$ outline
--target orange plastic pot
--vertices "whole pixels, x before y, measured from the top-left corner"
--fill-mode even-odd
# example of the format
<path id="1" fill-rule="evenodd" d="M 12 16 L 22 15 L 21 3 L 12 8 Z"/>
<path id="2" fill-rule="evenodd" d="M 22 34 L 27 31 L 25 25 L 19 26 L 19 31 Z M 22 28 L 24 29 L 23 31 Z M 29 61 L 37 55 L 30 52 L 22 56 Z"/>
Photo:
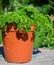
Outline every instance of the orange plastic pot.
<path id="1" fill-rule="evenodd" d="M 13 25 L 12 27 L 8 32 L 6 36 L 4 34 L 3 36 L 4 48 L 5 60 L 9 62 L 18 63 L 29 62 L 30 61 L 32 57 L 33 44 L 33 40 L 34 36 L 33 38 L 34 34 L 33 35 L 34 32 L 23 33 L 23 34 L 20 32 L 14 29 Z"/>

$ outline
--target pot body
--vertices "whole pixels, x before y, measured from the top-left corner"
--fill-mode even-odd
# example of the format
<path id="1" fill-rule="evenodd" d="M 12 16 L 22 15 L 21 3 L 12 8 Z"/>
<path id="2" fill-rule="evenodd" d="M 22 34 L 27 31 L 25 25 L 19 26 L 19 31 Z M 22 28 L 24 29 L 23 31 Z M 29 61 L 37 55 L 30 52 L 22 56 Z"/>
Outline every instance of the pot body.
<path id="1" fill-rule="evenodd" d="M 33 43 L 33 32 L 23 33 L 22 35 L 22 33 L 15 30 L 14 30 L 13 26 L 9 32 L 8 32 L 6 36 L 3 37 L 4 48 L 5 60 L 9 62 L 18 63 L 29 62 L 30 61 L 32 57 Z"/>

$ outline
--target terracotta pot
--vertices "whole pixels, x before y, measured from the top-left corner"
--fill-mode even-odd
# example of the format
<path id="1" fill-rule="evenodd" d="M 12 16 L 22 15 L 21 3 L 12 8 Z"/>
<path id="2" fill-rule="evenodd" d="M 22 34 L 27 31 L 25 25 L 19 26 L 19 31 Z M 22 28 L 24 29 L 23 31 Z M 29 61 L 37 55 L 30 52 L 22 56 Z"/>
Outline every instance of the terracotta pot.
<path id="1" fill-rule="evenodd" d="M 34 31 L 36 27 L 36 25 L 32 25 L 31 27 L 31 31 Z"/>
<path id="2" fill-rule="evenodd" d="M 10 30 L 9 31 L 6 36 L 4 36 L 3 40 L 4 44 L 4 48 L 5 60 L 9 62 L 18 63 L 29 62 L 30 61 L 32 57 L 33 43 L 33 32 L 30 32 L 22 34 L 21 32 L 15 30 L 13 26 L 12 26 Z"/>
<path id="3" fill-rule="evenodd" d="M 16 31 L 17 29 L 17 25 L 15 24 L 7 24 L 7 32 L 12 31 Z M 13 27 L 13 28 L 12 29 L 12 27 Z"/>

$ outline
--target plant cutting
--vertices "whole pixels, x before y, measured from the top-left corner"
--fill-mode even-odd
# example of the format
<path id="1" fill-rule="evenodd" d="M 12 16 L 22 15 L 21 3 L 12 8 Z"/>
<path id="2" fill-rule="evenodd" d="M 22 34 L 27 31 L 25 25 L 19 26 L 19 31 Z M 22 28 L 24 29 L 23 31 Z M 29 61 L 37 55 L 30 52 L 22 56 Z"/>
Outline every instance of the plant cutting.
<path id="1" fill-rule="evenodd" d="M 8 13 L 4 15 L 0 15 L 0 28 L 2 32 L 4 47 L 5 60 L 9 62 L 17 62 L 15 63 L 19 62 L 17 63 L 26 62 L 27 62 L 31 60 L 32 56 L 32 51 L 34 39 L 34 32 L 36 23 L 35 22 L 33 19 L 34 14 L 35 15 L 33 11 L 32 13 L 32 8 L 35 12 L 36 11 L 34 7 L 29 7 L 29 8 L 28 10 L 26 6 L 25 9 L 22 9 L 17 12 L 8 12 Z"/>

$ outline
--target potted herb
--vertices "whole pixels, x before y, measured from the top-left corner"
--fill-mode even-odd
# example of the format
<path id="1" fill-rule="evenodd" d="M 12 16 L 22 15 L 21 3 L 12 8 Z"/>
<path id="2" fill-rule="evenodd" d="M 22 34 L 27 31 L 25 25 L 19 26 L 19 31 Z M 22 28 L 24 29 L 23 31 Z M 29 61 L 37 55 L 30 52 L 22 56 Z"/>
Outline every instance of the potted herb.
<path id="1" fill-rule="evenodd" d="M 33 42 L 34 38 L 34 32 L 36 23 L 35 22 L 33 19 L 35 15 L 34 11 L 33 13 L 32 10 L 36 11 L 34 7 L 29 7 L 29 8 L 28 10 L 26 6 L 25 8 L 20 10 L 17 12 L 8 12 L 8 13 L 4 15 L 0 15 L 0 28 L 2 32 L 4 46 L 5 60 L 7 60 L 9 62 L 19 62 L 19 63 L 23 62 L 27 62 L 31 60 L 32 54 L 33 43 L 34 41 Z"/>

